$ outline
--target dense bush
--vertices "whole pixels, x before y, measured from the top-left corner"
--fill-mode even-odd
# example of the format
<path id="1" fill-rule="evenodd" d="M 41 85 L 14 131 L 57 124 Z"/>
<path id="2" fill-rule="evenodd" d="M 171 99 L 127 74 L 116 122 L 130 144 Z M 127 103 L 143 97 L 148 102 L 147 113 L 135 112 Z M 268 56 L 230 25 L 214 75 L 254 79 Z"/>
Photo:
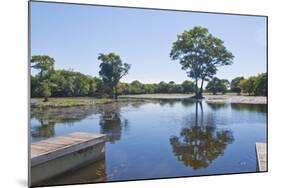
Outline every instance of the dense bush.
<path id="1" fill-rule="evenodd" d="M 67 97 L 76 96 L 74 97 L 83 96 L 95 96 L 99 95 L 99 93 L 97 89 L 101 81 L 101 80 L 95 77 L 88 76 L 78 72 L 62 70 L 58 70 L 56 71 L 51 72 L 53 73 L 49 73 L 48 77 L 44 78 L 41 78 L 40 75 L 32 76 L 31 79 L 31 96 L 34 97 L 42 97 L 43 95 L 42 90 L 40 89 L 43 82 L 45 82 L 44 86 L 45 90 L 49 90 L 49 91 L 53 97 Z M 43 79 L 45 81 L 40 81 Z"/>
<path id="2" fill-rule="evenodd" d="M 240 94 L 242 90 L 240 86 L 240 82 L 245 79 L 243 78 L 245 77 L 237 77 L 233 79 L 230 84 L 231 91 L 236 93 L 239 94 Z"/>
<path id="3" fill-rule="evenodd" d="M 38 74 L 34 76 L 31 75 L 31 97 L 43 97 L 47 96 L 58 97 L 81 97 L 85 96 L 94 97 L 108 97 L 110 92 L 103 80 L 97 77 L 88 76 L 81 73 L 70 70 L 53 70 L 52 72 L 46 73 L 43 77 Z M 117 86 L 117 91 L 118 95 L 131 94 L 142 94 L 165 93 L 193 93 L 195 89 L 192 81 L 185 80 L 182 84 L 177 84 L 172 81 L 168 83 L 164 82 L 149 84 L 142 83 L 136 79 L 134 82 L 128 83 L 119 82 Z M 44 81 L 44 90 L 42 84 Z"/>
<path id="4" fill-rule="evenodd" d="M 230 83 L 226 80 L 222 80 L 216 77 L 213 78 L 213 79 L 209 81 L 206 87 L 206 91 L 209 92 L 213 92 L 211 93 L 215 95 L 220 92 L 220 93 L 224 93 L 223 94 L 227 92 L 227 84 Z"/>
<path id="5" fill-rule="evenodd" d="M 265 73 L 261 73 L 263 74 L 259 74 L 256 76 L 252 76 L 246 79 L 244 79 L 240 81 L 239 86 L 242 90 L 242 92 L 249 94 L 247 95 L 263 96 L 267 96 L 267 74 Z"/>

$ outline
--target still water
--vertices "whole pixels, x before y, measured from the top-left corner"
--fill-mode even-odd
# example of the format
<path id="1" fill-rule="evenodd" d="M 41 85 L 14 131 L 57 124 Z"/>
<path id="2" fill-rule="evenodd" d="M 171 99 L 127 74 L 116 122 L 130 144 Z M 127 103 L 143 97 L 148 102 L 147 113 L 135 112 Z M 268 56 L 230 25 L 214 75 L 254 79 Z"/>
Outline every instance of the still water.
<path id="1" fill-rule="evenodd" d="M 155 100 L 148 102 L 127 102 L 108 104 L 98 107 L 77 107 L 54 109 L 47 109 L 40 111 L 32 109 L 31 116 L 31 142 L 35 142 L 52 137 L 59 136 L 74 132 L 90 132 L 107 134 L 108 138 L 106 144 L 105 159 L 88 166 L 49 181 L 44 184 L 64 184 L 128 180 L 202 175 L 249 172 L 257 172 L 257 164 L 255 146 L 255 142 L 266 142 L 267 120 L 266 105 L 250 104 L 238 104 L 195 102 L 184 100 Z"/>

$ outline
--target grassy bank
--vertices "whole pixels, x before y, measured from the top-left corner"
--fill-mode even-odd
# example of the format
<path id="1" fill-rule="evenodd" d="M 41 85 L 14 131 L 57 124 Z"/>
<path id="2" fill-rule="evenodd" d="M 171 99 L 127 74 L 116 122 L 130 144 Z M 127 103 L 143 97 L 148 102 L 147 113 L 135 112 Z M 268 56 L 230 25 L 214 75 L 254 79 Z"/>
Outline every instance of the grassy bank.
<path id="1" fill-rule="evenodd" d="M 105 104 L 110 103 L 117 102 L 144 102 L 150 99 L 188 99 L 194 95 L 192 94 L 141 94 L 139 95 L 127 95 L 119 96 L 119 99 L 117 101 L 114 99 L 101 98 L 81 97 L 73 97 L 65 98 L 67 97 L 57 98 L 49 98 L 49 102 L 43 102 L 43 98 L 32 98 L 30 102 L 31 102 L 31 108 L 57 107 L 72 107 L 76 106 L 95 105 Z M 208 102 L 217 102 L 236 103 L 259 104 L 267 104 L 267 98 L 263 96 L 248 96 L 244 95 L 238 96 L 236 94 L 212 95 L 208 93 L 204 94 L 205 99 L 204 100 Z"/>
<path id="2" fill-rule="evenodd" d="M 205 93 L 202 95 L 206 98 L 203 99 L 208 102 L 217 102 L 236 103 L 255 104 L 266 104 L 268 99 L 264 96 L 249 96 L 245 94 L 242 94 L 238 96 L 236 93 L 231 93 L 223 94 L 213 95 L 209 93 Z M 120 96 L 120 98 L 125 99 L 125 98 L 130 99 L 189 99 L 194 95 L 192 94 L 141 94 L 137 95 L 126 95 Z"/>
<path id="3" fill-rule="evenodd" d="M 118 102 L 130 102 L 128 101 L 136 102 L 140 102 L 145 100 L 139 99 L 118 99 L 117 101 L 114 99 L 101 98 L 81 97 L 62 97 L 60 98 L 49 98 L 48 102 L 43 102 L 44 99 L 42 98 L 32 98 L 30 102 L 31 104 L 31 108 L 35 108 L 54 107 L 54 108 L 65 107 L 84 106 L 105 104 L 109 103 Z"/>
<path id="4" fill-rule="evenodd" d="M 68 98 L 49 98 L 48 102 L 43 102 L 43 98 L 32 98 L 31 101 L 31 107 L 63 107 L 80 106 L 87 105 L 102 104 L 107 102 L 111 102 L 111 99 L 102 99 L 88 98 L 78 97 L 72 97 Z"/>

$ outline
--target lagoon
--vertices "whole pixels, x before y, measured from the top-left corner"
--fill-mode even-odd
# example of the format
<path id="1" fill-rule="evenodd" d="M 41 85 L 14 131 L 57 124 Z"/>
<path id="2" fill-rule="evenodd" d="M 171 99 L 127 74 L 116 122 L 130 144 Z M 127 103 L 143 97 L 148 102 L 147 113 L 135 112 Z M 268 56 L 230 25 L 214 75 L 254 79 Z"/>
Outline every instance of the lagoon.
<path id="1" fill-rule="evenodd" d="M 257 172 L 257 162 L 255 150 L 255 142 L 267 142 L 267 106 L 263 104 L 245 104 L 214 102 L 199 102 L 182 99 L 159 99 L 139 102 L 113 102 L 101 105 L 90 105 L 62 108 L 31 109 L 31 143 L 50 138 L 76 132 L 90 132 L 107 134 L 108 138 L 106 144 L 105 159 L 48 181 L 41 183 L 51 185 L 94 182 L 104 182 L 128 180 L 172 177 L 251 172 Z"/>

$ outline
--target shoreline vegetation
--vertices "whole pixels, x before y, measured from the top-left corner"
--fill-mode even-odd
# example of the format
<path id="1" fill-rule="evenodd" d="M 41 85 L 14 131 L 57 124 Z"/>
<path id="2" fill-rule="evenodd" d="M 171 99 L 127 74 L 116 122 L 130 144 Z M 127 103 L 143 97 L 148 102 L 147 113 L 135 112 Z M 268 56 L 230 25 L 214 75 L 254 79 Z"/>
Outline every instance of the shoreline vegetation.
<path id="1" fill-rule="evenodd" d="M 255 96 L 241 95 L 237 95 L 229 93 L 230 94 L 214 95 L 208 94 L 204 94 L 204 98 L 200 100 L 204 100 L 207 102 L 212 102 L 217 103 L 215 102 L 222 103 L 233 103 L 252 104 L 267 104 L 267 97 L 265 96 Z M 148 99 L 176 99 L 193 100 L 195 101 L 199 99 L 193 99 L 193 95 L 189 94 L 172 94 L 174 95 L 168 94 L 146 94 L 142 95 L 124 95 L 119 97 L 122 98 L 129 98 Z"/>
<path id="2" fill-rule="evenodd" d="M 70 107 L 89 106 L 95 106 L 108 104 L 118 102 L 145 102 L 145 100 L 143 99 L 134 98 L 128 99 L 127 98 L 121 99 L 115 100 L 117 99 L 104 98 L 84 97 L 63 97 L 59 98 L 49 98 L 47 102 L 46 101 L 45 103 L 43 98 L 31 98 L 30 103 L 31 108 L 63 108 Z"/>
<path id="3" fill-rule="evenodd" d="M 31 98 L 30 103 L 32 108 L 54 108 L 82 106 L 96 106 L 101 105 L 118 102 L 118 103 L 129 102 L 147 102 L 153 100 L 163 100 L 167 99 L 180 100 L 192 100 L 197 101 L 194 99 L 192 94 L 142 94 L 138 95 L 125 95 L 119 96 L 118 100 L 106 98 L 81 97 L 75 97 L 49 98 L 48 102 L 44 102 L 44 98 Z M 267 97 L 261 96 L 252 96 L 240 95 L 240 96 L 232 94 L 219 95 L 215 95 L 205 94 L 205 98 L 201 100 L 211 103 L 231 103 L 254 104 L 267 104 Z"/>
<path id="4" fill-rule="evenodd" d="M 99 76 L 86 75 L 80 72 L 76 72 L 72 70 L 55 70 L 55 59 L 47 55 L 33 55 L 31 59 L 31 68 L 37 70 L 37 75 L 31 75 L 31 98 L 39 97 L 44 99 L 42 102 L 34 100 L 31 101 L 31 107 L 63 107 L 85 105 L 94 105 L 107 103 L 115 101 L 121 98 L 119 101 L 127 100 L 154 99 L 178 99 L 205 100 L 211 102 L 218 102 L 266 104 L 267 88 L 267 73 L 261 73 L 245 78 L 241 75 L 231 80 L 216 77 L 219 67 L 232 65 L 234 56 L 225 46 L 223 41 L 209 33 L 207 28 L 197 26 L 190 30 L 183 32 L 172 45 L 172 48 L 169 55 L 172 61 L 176 61 L 180 64 L 182 69 L 190 80 L 184 80 L 180 83 L 162 81 L 158 83 L 143 83 L 139 80 L 135 80 L 130 83 L 121 82 L 122 78 L 129 74 L 132 65 L 122 61 L 121 57 L 113 52 L 106 54 L 100 53 L 97 58 L 99 62 Z M 236 93 L 236 97 L 232 96 L 231 93 Z M 248 93 L 248 97 L 242 96 Z M 207 83 L 206 87 L 203 83 Z"/>

